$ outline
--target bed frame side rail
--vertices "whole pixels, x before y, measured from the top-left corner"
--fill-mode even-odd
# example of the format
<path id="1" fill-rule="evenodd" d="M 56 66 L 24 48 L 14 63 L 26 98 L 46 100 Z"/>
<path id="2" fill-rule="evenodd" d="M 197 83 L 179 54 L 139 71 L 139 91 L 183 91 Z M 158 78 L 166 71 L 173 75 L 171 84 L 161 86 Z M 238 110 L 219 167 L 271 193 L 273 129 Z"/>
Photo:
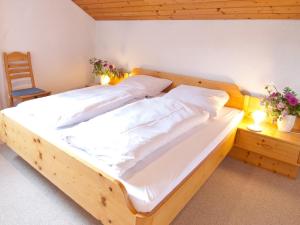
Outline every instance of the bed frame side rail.
<path id="1" fill-rule="evenodd" d="M 170 224 L 190 200 L 199 190 L 213 173 L 219 165 L 228 154 L 232 147 L 234 143 L 237 129 L 234 129 L 215 149 L 189 176 L 185 178 L 186 179 L 162 201 L 151 213 L 139 215 L 141 222 L 139 225 L 165 225 Z"/>
<path id="2" fill-rule="evenodd" d="M 128 198 L 127 193 L 124 187 L 121 183 L 89 165 L 77 158 L 71 153 L 59 148 L 43 139 L 0 112 L 0 120 L 1 128 L 0 137 L 6 144 L 35 169 L 65 193 L 77 203 L 105 225 L 109 225 L 113 224 L 118 225 L 132 225 L 136 224 L 136 212 Z"/>

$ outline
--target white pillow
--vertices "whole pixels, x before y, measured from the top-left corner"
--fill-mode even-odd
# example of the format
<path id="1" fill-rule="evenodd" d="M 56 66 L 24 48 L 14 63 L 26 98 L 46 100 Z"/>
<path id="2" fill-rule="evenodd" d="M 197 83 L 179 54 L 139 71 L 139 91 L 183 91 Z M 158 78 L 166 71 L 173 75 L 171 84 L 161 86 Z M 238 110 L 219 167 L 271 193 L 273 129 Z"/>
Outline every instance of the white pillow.
<path id="1" fill-rule="evenodd" d="M 159 94 L 165 89 L 172 84 L 172 81 L 167 79 L 158 78 L 150 76 L 144 75 L 137 75 L 128 78 L 124 80 L 120 83 L 117 85 L 121 86 L 125 86 L 143 90 L 144 91 L 146 96 L 151 97 L 157 96 Z"/>
<path id="2" fill-rule="evenodd" d="M 179 86 L 173 89 L 168 93 L 164 95 L 164 97 L 177 99 L 186 103 L 191 104 L 193 105 L 209 112 L 211 117 L 217 117 L 219 112 L 229 100 L 229 96 L 227 92 L 219 90 L 203 88 L 194 86 L 182 85 Z"/>

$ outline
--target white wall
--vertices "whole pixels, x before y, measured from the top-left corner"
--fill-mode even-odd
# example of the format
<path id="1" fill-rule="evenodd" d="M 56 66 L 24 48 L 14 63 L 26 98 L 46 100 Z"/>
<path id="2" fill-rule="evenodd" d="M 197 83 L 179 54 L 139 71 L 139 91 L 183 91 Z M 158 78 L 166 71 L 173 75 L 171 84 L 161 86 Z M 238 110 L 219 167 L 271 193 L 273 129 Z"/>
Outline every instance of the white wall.
<path id="1" fill-rule="evenodd" d="M 264 93 L 264 85 L 273 82 L 280 87 L 288 85 L 294 87 L 300 94 L 300 21 L 222 21 L 167 21 L 97 22 L 97 34 L 96 41 L 97 45 L 96 56 L 104 58 L 113 59 L 121 65 L 130 68 L 138 66 L 153 69 L 191 75 L 197 75 L 211 79 L 234 82 L 244 89 L 254 93 Z"/>
<path id="2" fill-rule="evenodd" d="M 70 0 L 0 0 L 0 51 L 32 51 L 33 64 L 37 85 L 43 88 L 56 92 L 82 86 L 91 79 L 90 70 L 88 59 L 94 55 L 96 50 L 96 56 L 111 60 L 129 69 L 137 66 L 141 67 L 184 74 L 197 75 L 211 79 L 235 82 L 242 88 L 253 93 L 263 93 L 263 85 L 272 82 L 281 87 L 290 85 L 300 93 L 300 21 L 219 21 L 130 21 L 96 22 L 86 14 Z M 0 107 L 3 106 L 4 93 L 3 72 L 2 63 L 0 63 Z"/>
<path id="3" fill-rule="evenodd" d="M 90 71 L 90 67 L 88 63 L 88 59 L 94 56 L 95 38 L 95 32 L 96 26 L 94 20 L 86 14 L 70 0 L 0 0 L 0 42 L 2 46 L 1 51 L 30 51 L 32 54 L 33 68 L 37 85 L 42 88 L 56 92 L 78 87 L 88 83 L 91 78 Z M 0 94 L 3 102 L 4 94 L 3 86 L 1 85 Z M 3 69 L 0 68 L 1 77 L 0 81 L 2 85 Z"/>

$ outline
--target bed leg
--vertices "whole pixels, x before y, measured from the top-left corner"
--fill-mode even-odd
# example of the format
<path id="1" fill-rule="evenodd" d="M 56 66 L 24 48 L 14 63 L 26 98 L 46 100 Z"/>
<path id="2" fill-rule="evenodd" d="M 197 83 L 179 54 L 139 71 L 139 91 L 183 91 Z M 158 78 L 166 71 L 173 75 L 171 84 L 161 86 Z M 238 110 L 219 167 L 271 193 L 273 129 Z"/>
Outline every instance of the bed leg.
<path id="1" fill-rule="evenodd" d="M 152 225 L 153 223 L 153 217 L 151 216 L 147 217 L 138 215 L 136 218 L 136 222 L 135 225 Z"/>

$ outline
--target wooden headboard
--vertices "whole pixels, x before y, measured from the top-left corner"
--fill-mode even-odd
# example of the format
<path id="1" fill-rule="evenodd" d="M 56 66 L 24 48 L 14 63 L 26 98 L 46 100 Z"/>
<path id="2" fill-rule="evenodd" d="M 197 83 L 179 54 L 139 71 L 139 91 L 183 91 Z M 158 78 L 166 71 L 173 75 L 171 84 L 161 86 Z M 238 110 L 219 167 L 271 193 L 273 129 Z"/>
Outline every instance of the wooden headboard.
<path id="1" fill-rule="evenodd" d="M 230 99 L 226 105 L 226 106 L 234 108 L 241 109 L 241 111 L 244 107 L 244 96 L 240 91 L 239 87 L 237 85 L 229 83 L 209 80 L 203 79 L 198 77 L 194 77 L 183 75 L 173 74 L 171 73 L 155 71 L 141 68 L 136 68 L 132 70 L 131 74 L 136 75 L 141 74 L 146 75 L 150 75 L 155 77 L 164 78 L 168 79 L 173 81 L 172 85 L 167 89 L 165 90 L 167 91 L 179 85 L 183 84 L 202 87 L 213 89 L 223 90 L 227 92 L 230 96 Z"/>

